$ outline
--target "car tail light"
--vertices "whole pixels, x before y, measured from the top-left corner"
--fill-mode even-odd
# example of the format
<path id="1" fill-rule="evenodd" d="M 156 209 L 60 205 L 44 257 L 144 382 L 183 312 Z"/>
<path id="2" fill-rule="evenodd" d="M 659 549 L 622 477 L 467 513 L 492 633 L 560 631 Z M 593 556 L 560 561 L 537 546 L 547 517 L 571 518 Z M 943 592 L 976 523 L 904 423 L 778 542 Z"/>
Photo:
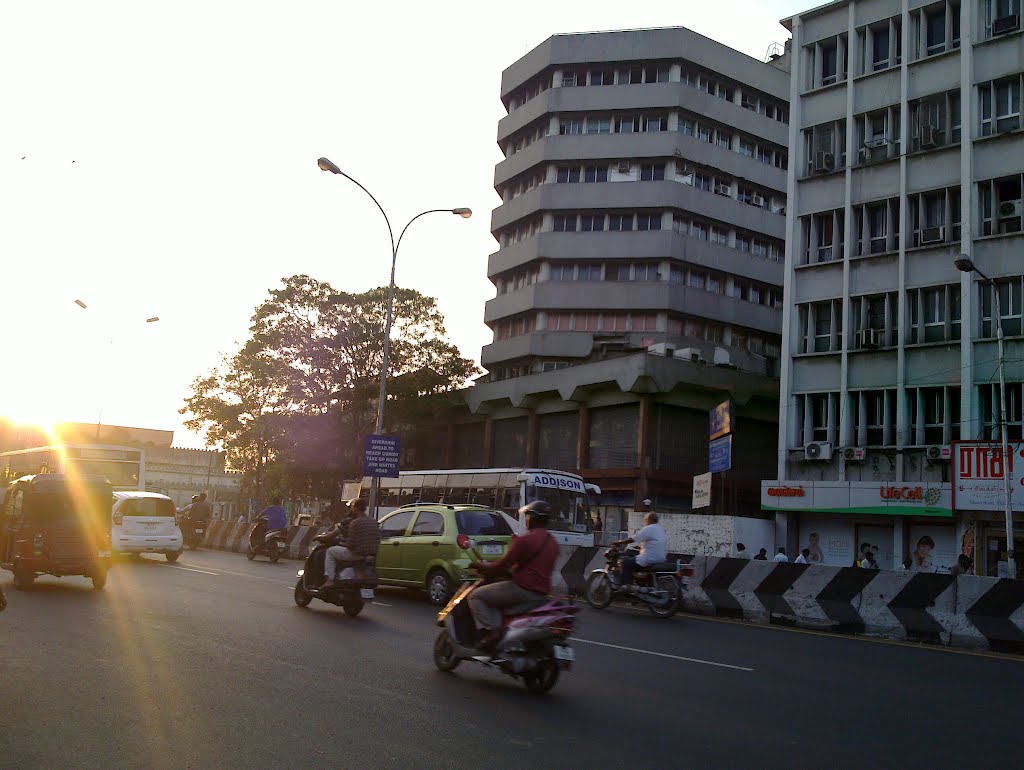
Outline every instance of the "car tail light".
<path id="1" fill-rule="evenodd" d="M 460 549 L 465 550 L 469 550 L 471 546 L 471 541 L 468 535 L 464 534 L 460 534 L 457 538 L 457 543 Z"/>
<path id="2" fill-rule="evenodd" d="M 34 555 L 41 556 L 43 552 L 44 539 L 42 533 L 36 533 L 33 538 L 33 545 Z"/>
<path id="3" fill-rule="evenodd" d="M 123 519 L 123 514 L 119 513 L 113 513 L 113 523 L 118 526 L 122 525 Z"/>

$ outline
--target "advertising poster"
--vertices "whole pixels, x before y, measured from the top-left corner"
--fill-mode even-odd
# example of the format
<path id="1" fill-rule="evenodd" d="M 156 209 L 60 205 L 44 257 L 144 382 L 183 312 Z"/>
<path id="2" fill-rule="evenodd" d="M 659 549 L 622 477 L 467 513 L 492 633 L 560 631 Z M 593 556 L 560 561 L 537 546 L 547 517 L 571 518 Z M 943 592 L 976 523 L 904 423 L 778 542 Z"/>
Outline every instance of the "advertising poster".
<path id="1" fill-rule="evenodd" d="M 860 546 L 867 542 L 881 569 L 895 569 L 898 565 L 894 556 L 893 543 L 894 527 L 874 526 L 868 526 L 862 525 L 857 528 L 857 553 L 854 558 L 860 557 Z"/>
<path id="2" fill-rule="evenodd" d="M 947 573 L 956 562 L 962 545 L 957 541 L 955 529 L 951 526 L 945 527 L 922 525 L 911 525 L 910 530 L 910 539 L 907 545 L 910 553 L 912 572 Z"/>
<path id="3" fill-rule="evenodd" d="M 800 526 L 800 549 L 807 548 L 811 551 L 807 562 L 814 564 L 833 566 L 851 566 L 854 560 L 855 548 L 854 541 L 855 537 L 854 526 L 843 522 L 810 519 L 802 522 Z"/>

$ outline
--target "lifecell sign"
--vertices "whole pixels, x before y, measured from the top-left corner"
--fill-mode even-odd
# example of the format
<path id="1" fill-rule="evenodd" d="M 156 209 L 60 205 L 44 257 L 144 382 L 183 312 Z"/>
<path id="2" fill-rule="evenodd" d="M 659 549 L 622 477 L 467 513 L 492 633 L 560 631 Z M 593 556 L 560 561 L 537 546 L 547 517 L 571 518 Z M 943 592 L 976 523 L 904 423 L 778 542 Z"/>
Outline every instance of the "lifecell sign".
<path id="1" fill-rule="evenodd" d="M 1008 446 L 1008 456 L 1004 458 L 1001 443 L 986 441 L 954 442 L 952 456 L 952 479 L 954 507 L 961 510 L 1005 511 L 1004 474 L 1009 470 L 1012 511 L 1024 512 L 1024 448 L 1021 444 L 1011 442 Z"/>

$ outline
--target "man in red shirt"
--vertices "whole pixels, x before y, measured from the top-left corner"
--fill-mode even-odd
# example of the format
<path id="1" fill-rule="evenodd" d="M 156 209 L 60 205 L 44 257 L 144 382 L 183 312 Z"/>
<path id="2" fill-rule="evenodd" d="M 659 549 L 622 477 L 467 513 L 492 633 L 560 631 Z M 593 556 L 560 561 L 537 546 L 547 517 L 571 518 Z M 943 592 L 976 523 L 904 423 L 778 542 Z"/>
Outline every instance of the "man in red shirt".
<path id="1" fill-rule="evenodd" d="M 551 589 L 551 577 L 559 551 L 557 542 L 547 529 L 550 512 L 550 505 L 543 501 L 535 501 L 520 508 L 520 515 L 525 517 L 528 533 L 514 538 L 506 555 L 497 562 L 475 562 L 473 566 L 483 575 L 490 576 L 510 574 L 512 578 L 478 587 L 469 595 L 468 603 L 477 626 L 482 633 L 479 645 L 481 649 L 491 649 L 501 637 L 502 609 L 522 603 L 545 598 Z"/>

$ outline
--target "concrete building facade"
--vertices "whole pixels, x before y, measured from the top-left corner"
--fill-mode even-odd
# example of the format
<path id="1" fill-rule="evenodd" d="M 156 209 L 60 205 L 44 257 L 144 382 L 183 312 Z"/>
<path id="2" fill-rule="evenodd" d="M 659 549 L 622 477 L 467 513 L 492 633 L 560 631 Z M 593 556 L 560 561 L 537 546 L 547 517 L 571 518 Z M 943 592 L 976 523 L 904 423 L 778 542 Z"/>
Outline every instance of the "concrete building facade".
<path id="1" fill-rule="evenodd" d="M 788 78 L 783 59 L 767 65 L 682 27 L 552 36 L 502 73 L 501 98 L 508 112 L 498 125 L 498 143 L 506 157 L 495 168 L 495 188 L 503 201 L 492 214 L 492 232 L 499 246 L 487 265 L 497 295 L 486 304 L 485 321 L 495 334 L 480 356 L 489 374 L 464 394 L 471 411 L 450 428 L 448 466 L 536 464 L 578 471 L 603 487 L 605 504 L 630 508 L 648 496 L 660 510 L 689 510 L 693 475 L 707 470 L 708 409 L 732 397 L 738 424 L 735 470 L 714 499 L 722 510 L 758 511 L 758 474 L 770 473 L 774 451 L 788 156 Z"/>
<path id="2" fill-rule="evenodd" d="M 979 574 L 998 574 L 1006 552 L 1002 513 L 958 507 L 950 474 L 956 441 L 998 439 L 998 365 L 993 287 L 953 266 L 960 254 L 969 257 L 998 287 L 1006 343 L 1007 417 L 1009 439 L 1021 441 L 1024 346 L 1021 309 L 1024 237 L 1021 232 L 1024 133 L 1021 129 L 1021 94 L 1024 53 L 1019 0 L 840 0 L 784 21 L 792 33 L 791 113 L 778 469 L 776 480 L 763 483 L 762 506 L 777 512 L 777 536 L 792 548 L 810 546 L 830 564 L 851 564 L 864 541 L 876 546 L 883 566 L 892 567 L 911 557 L 914 569 L 948 569 L 962 552 L 970 556 Z"/>

